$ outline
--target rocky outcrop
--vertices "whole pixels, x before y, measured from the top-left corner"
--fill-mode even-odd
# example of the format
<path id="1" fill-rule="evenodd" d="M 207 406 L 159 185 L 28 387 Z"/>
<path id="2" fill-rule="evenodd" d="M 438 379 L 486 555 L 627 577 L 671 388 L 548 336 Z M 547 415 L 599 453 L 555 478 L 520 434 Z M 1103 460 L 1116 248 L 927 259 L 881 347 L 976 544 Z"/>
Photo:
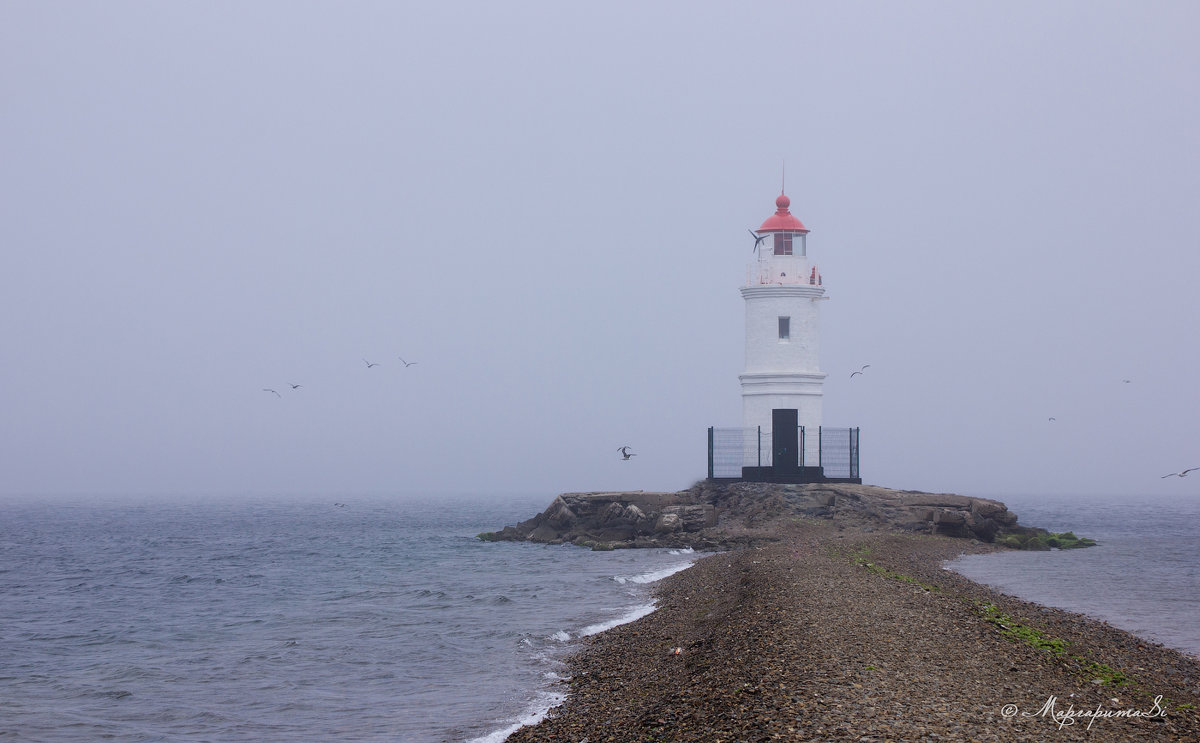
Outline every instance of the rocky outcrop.
<path id="1" fill-rule="evenodd" d="M 716 525 L 716 510 L 713 505 L 701 502 L 685 491 L 681 493 L 638 492 L 607 492 L 569 493 L 558 496 L 546 510 L 531 519 L 498 531 L 479 535 L 482 539 L 558 543 L 570 543 L 597 548 L 655 546 L 684 546 L 695 540 L 696 535 Z"/>
<path id="2" fill-rule="evenodd" d="M 480 535 L 484 540 L 568 543 L 600 549 L 627 547 L 692 547 L 696 549 L 721 549 L 774 539 L 780 521 L 802 519 L 830 520 L 840 528 L 936 534 L 993 542 L 1001 535 L 1024 535 L 1043 531 L 1017 526 L 1017 517 L 1000 501 L 949 494 L 934 494 L 864 485 L 834 484 L 787 485 L 763 483 L 714 483 L 706 481 L 680 492 L 604 492 L 568 493 L 558 496 L 544 512 L 524 522 Z"/>

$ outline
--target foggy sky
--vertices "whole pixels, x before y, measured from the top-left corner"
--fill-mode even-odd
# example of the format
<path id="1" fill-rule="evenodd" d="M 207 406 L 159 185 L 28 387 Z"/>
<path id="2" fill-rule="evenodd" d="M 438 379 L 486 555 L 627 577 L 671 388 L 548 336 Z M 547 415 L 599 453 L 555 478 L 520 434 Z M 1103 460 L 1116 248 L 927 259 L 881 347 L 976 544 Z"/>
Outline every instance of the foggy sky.
<path id="1" fill-rule="evenodd" d="M 862 427 L 862 476 L 873 485 L 968 493 L 1200 493 L 1200 478 L 1160 478 L 1200 462 L 1200 393 L 1197 389 L 1200 166 L 1198 5 L 1180 2 L 811 3 L 289 2 L 2 3 L 0 19 L 0 494 L 561 492 L 574 490 L 683 488 L 706 475 L 706 427 L 741 425 L 742 297 L 753 229 L 772 213 L 785 161 L 788 192 L 831 300 L 821 306 L 826 425 Z M 626 444 L 639 456 L 624 463 L 615 449 Z"/>

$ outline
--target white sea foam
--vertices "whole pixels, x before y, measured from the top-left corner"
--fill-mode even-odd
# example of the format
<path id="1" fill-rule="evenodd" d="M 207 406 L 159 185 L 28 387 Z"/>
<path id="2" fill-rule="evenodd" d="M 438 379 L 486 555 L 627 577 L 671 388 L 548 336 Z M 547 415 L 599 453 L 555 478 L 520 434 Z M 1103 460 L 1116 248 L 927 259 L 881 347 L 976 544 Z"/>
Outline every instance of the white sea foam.
<path id="1" fill-rule="evenodd" d="M 559 630 L 551 635 L 550 639 L 560 642 L 565 642 L 570 640 L 570 634 L 563 630 Z"/>
<path id="2" fill-rule="evenodd" d="M 614 580 L 620 584 L 632 583 L 637 584 L 646 584 L 655 582 L 663 579 L 690 567 L 692 563 L 688 562 L 633 576 L 615 576 Z"/>
<path id="3" fill-rule="evenodd" d="M 545 718 L 552 709 L 562 703 L 566 698 L 565 694 L 557 692 L 543 692 L 516 722 L 508 726 L 472 740 L 467 743 L 501 743 L 520 728 L 529 725 L 535 725 Z"/>
<path id="4" fill-rule="evenodd" d="M 694 554 L 695 550 L 690 547 L 686 547 L 678 550 L 672 550 L 667 553 L 673 555 L 687 555 Z"/>
<path id="5" fill-rule="evenodd" d="M 635 621 L 651 613 L 655 610 L 655 603 L 650 603 L 645 605 L 635 607 L 624 614 L 614 619 L 607 621 L 586 626 L 579 632 L 580 636 L 588 636 L 609 630 L 617 626 Z"/>

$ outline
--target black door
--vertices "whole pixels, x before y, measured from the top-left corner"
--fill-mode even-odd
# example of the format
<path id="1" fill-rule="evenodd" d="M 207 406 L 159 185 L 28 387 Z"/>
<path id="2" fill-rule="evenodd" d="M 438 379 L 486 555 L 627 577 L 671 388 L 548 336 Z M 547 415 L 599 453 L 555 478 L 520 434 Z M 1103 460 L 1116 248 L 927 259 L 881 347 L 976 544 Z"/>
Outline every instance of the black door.
<path id="1" fill-rule="evenodd" d="M 773 465 L 775 470 L 779 472 L 797 472 L 799 467 L 798 414 L 797 409 L 773 409 L 772 415 Z"/>

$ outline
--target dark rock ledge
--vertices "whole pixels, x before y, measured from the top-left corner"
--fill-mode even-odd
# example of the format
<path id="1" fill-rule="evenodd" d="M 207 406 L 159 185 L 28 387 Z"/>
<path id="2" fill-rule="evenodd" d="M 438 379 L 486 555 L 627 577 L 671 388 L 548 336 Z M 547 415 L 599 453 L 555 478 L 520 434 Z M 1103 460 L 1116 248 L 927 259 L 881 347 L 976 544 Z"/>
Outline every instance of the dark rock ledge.
<path id="1" fill-rule="evenodd" d="M 554 544 L 568 543 L 598 549 L 653 547 L 691 547 L 698 550 L 721 550 L 776 541 L 780 522 L 824 521 L 843 529 L 934 534 L 990 542 L 1013 534 L 1020 538 L 1004 543 L 1037 545 L 1045 543 L 1046 530 L 1017 525 L 1017 516 L 999 501 L 948 494 L 935 494 L 865 485 L 837 484 L 786 485 L 763 483 L 701 483 L 680 492 L 594 492 L 561 494 L 540 514 L 516 525 L 478 535 L 487 541 L 529 541 Z"/>

